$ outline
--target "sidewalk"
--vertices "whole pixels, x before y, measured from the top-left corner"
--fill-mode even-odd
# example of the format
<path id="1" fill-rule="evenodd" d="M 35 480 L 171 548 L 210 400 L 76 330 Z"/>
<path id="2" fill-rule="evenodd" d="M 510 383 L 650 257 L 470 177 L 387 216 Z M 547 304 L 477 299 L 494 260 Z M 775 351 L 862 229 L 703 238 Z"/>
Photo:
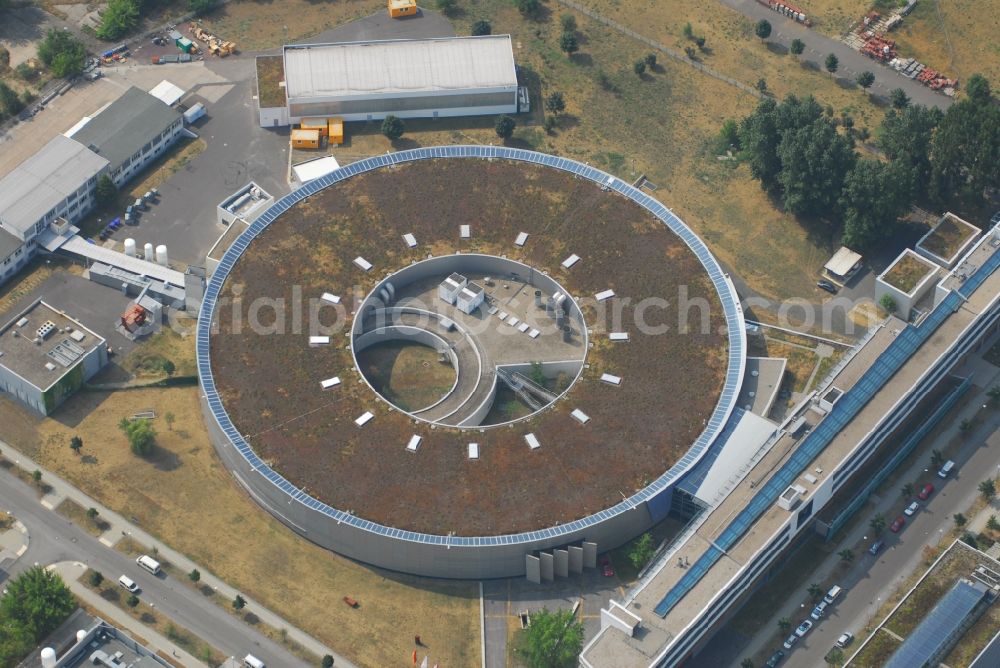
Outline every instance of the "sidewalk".
<path id="1" fill-rule="evenodd" d="M 959 425 L 964 418 L 971 418 L 987 400 L 984 390 L 996 384 L 1000 374 L 1000 370 L 991 366 L 992 376 L 985 376 L 983 367 L 976 367 L 975 385 L 970 391 L 971 398 L 962 412 L 955 416 L 950 424 L 939 437 L 939 442 L 946 443 L 960 433 Z M 848 571 L 844 573 L 839 554 L 832 553 L 816 566 L 811 582 L 824 582 L 836 572 L 842 584 L 854 582 L 866 567 L 858 558 Z M 990 433 L 1000 428 L 1000 410 L 996 410 L 976 430 L 976 434 L 970 436 L 953 457 L 958 462 L 965 461 L 977 446 L 978 435 Z M 775 624 L 769 623 L 762 628 L 740 652 L 740 656 L 757 656 L 773 643 Z M 870 517 L 878 512 L 890 517 L 891 509 L 899 503 L 900 498 L 895 489 L 891 489 L 883 496 L 873 495 L 870 500 L 874 507 L 865 507 L 860 513 Z M 772 616 L 773 621 L 783 618 L 795 620 L 802 616 L 799 592 L 790 592 L 789 597 Z M 871 532 L 867 521 L 856 521 L 854 528 L 838 542 L 841 547 L 852 547 Z M 899 469 L 893 474 L 905 479 L 915 479 L 926 467 L 926 456 L 922 455 L 911 464 L 909 469 Z M 900 574 L 877 592 L 869 592 L 874 600 L 885 600 L 910 573 L 906 571 Z M 985 524 L 988 515 L 997 511 L 988 507 L 970 522 L 970 526 Z M 974 502 L 978 492 L 973 490 L 962 507 L 967 507 Z M 916 562 L 923 558 L 918 550 L 914 555 Z M 963 374 L 970 370 L 962 369 Z"/>
<path id="2" fill-rule="evenodd" d="M 141 638 L 146 647 L 168 657 L 171 664 L 192 668 L 204 668 L 204 662 L 200 661 L 157 632 L 138 621 L 78 581 L 86 568 L 80 563 L 64 562 L 49 567 L 58 573 L 76 597 L 98 612 L 101 618 L 118 628 L 127 630 L 135 637 Z"/>
<path id="3" fill-rule="evenodd" d="M 41 500 L 42 505 L 52 510 L 65 499 L 69 498 L 84 508 L 96 508 L 101 518 L 111 526 L 99 537 L 100 542 L 111 548 L 123 537 L 127 536 L 148 547 L 156 547 L 158 555 L 183 572 L 187 573 L 197 568 L 201 575 L 200 584 L 212 587 L 225 599 L 234 599 L 238 593 L 246 600 L 247 605 L 262 622 L 276 629 L 287 629 L 287 637 L 319 657 L 329 654 L 334 658 L 337 666 L 356 667 L 352 662 L 316 640 L 245 594 L 234 589 L 203 566 L 199 565 L 130 522 L 119 514 L 106 507 L 24 455 L 5 442 L 0 441 L 0 450 L 22 468 L 29 471 L 37 469 L 42 472 L 42 481 L 52 488 Z"/>

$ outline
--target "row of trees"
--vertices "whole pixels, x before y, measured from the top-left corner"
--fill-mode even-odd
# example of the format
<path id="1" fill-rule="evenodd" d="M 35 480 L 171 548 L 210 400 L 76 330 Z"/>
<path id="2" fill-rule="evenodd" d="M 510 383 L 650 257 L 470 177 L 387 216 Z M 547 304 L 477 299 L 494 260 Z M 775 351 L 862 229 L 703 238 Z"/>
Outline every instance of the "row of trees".
<path id="1" fill-rule="evenodd" d="M 15 665 L 35 648 L 37 644 L 65 620 L 78 607 L 71 593 L 59 576 L 36 565 L 5 584 L 5 594 L 0 599 L 0 666 Z"/>
<path id="2" fill-rule="evenodd" d="M 910 104 L 902 90 L 892 96 L 893 105 L 878 132 L 877 145 L 888 160 L 858 158 L 850 125 L 841 132 L 829 106 L 826 110 L 811 96 L 801 99 L 791 95 L 782 102 L 764 98 L 755 111 L 738 123 L 729 122 L 722 128 L 722 140 L 737 147 L 763 189 L 797 217 L 843 224 L 843 243 L 860 250 L 871 249 L 894 232 L 898 218 L 907 211 L 913 199 L 928 199 L 940 204 L 955 203 L 956 198 L 979 204 L 988 190 L 1000 184 L 1000 109 L 992 101 L 988 82 L 977 74 L 967 82 L 967 97 L 944 112 Z"/>

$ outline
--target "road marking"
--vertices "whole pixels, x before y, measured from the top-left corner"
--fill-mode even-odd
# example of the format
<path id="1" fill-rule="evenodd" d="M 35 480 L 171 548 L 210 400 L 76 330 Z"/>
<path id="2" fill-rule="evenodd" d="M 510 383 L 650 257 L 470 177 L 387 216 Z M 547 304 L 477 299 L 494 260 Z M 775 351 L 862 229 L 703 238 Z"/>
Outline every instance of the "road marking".
<path id="1" fill-rule="evenodd" d="M 46 508 L 50 510 L 54 510 L 54 506 L 53 503 L 45 499 L 42 499 L 40 503 Z"/>
<path id="2" fill-rule="evenodd" d="M 18 558 L 22 556 L 27 551 L 28 547 L 27 545 L 22 545 L 20 549 L 15 553 Z"/>
<path id="3" fill-rule="evenodd" d="M 104 545 L 110 548 L 114 546 L 114 542 L 109 539 L 102 536 L 102 537 L 99 538 L 99 542 L 100 542 Z"/>

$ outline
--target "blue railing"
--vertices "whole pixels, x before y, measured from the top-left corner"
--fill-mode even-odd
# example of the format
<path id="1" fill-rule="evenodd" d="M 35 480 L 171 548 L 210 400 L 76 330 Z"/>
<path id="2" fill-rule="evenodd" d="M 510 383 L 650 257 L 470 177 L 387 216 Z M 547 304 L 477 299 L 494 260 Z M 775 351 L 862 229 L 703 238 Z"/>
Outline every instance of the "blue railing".
<path id="1" fill-rule="evenodd" d="M 602 171 L 572 160 L 527 150 L 489 146 L 442 146 L 415 149 L 363 159 L 306 184 L 275 202 L 237 238 L 221 259 L 207 286 L 199 317 L 196 341 L 197 358 L 202 388 L 207 404 L 221 430 L 250 465 L 276 487 L 292 498 L 340 523 L 348 524 L 360 529 L 403 540 L 450 546 L 481 546 L 532 543 L 575 533 L 626 512 L 661 493 L 697 462 L 724 427 L 734 407 L 742 380 L 746 351 L 744 323 L 738 296 L 721 267 L 701 240 L 664 205 L 641 191 Z M 259 459 L 231 421 L 224 407 L 212 374 L 210 355 L 210 331 L 218 297 L 229 274 L 242 254 L 257 235 L 293 205 L 324 189 L 356 175 L 393 165 L 435 158 L 503 159 L 542 165 L 568 172 L 615 191 L 647 210 L 667 225 L 695 254 L 713 282 L 725 315 L 729 340 L 728 368 L 720 398 L 703 431 L 679 462 L 645 488 L 612 507 L 573 522 L 532 532 L 494 536 L 472 537 L 445 536 L 405 531 L 377 524 L 329 506 L 303 492 Z"/>

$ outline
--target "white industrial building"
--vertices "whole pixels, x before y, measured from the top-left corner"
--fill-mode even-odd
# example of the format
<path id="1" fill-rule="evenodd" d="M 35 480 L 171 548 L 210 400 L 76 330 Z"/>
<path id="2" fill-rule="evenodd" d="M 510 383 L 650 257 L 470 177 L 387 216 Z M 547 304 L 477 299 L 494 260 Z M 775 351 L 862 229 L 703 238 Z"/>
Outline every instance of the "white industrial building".
<path id="1" fill-rule="evenodd" d="M 260 110 L 260 125 L 267 127 L 299 122 L 303 117 L 338 117 L 348 121 L 379 120 L 390 114 L 403 118 L 512 114 L 518 111 L 518 84 L 510 35 L 485 36 L 406 40 L 396 40 L 286 46 L 283 51 L 285 107 Z"/>
<path id="2" fill-rule="evenodd" d="M 72 318 L 42 301 L 38 300 L 0 328 L 0 390 L 8 393 L 40 414 L 49 415 L 73 393 L 107 364 L 108 357 L 105 339 Z"/>
<path id="3" fill-rule="evenodd" d="M 99 176 L 106 172 L 109 166 L 108 160 L 94 153 L 78 142 L 58 134 L 35 154 L 20 164 L 0 180 L 0 283 L 8 279 L 37 253 L 36 238 L 51 224 L 61 218 L 70 223 L 79 221 L 94 205 L 93 193 Z"/>

